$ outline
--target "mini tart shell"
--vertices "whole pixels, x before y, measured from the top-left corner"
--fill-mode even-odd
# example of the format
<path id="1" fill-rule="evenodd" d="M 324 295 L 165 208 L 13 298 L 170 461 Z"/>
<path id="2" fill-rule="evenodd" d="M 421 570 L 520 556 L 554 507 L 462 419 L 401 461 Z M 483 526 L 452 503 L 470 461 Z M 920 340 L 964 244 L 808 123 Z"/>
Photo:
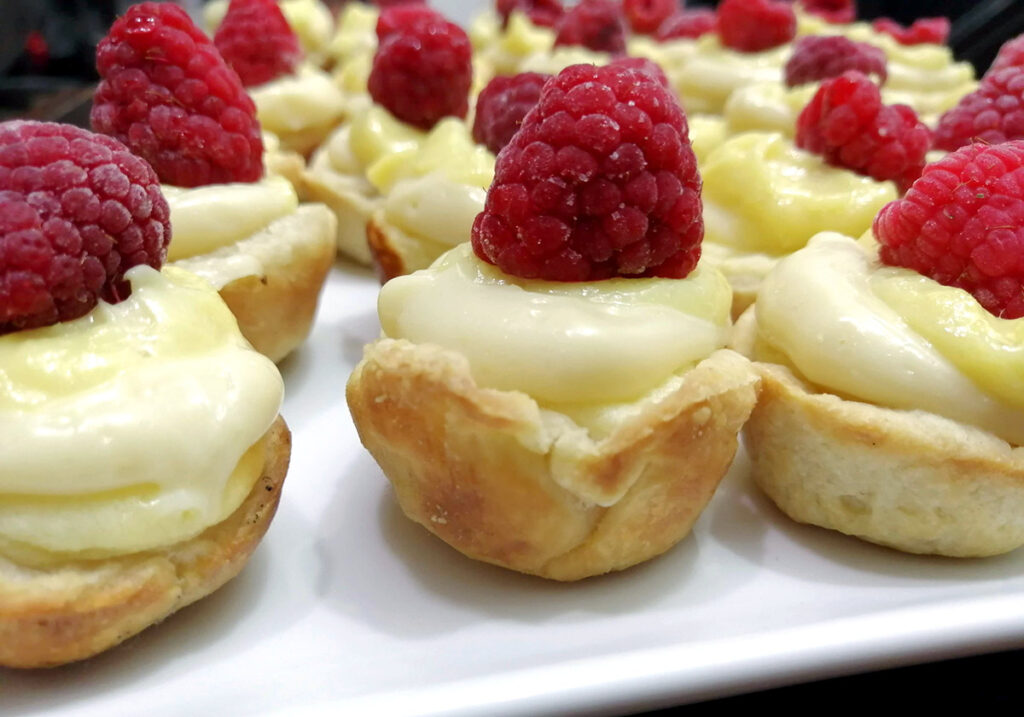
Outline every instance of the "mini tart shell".
<path id="1" fill-rule="evenodd" d="M 299 346 L 310 332 L 323 284 L 336 256 L 335 216 L 322 204 L 302 205 L 294 212 L 271 223 L 268 227 L 245 239 L 207 254 L 178 261 L 173 264 L 203 276 L 215 274 L 220 266 L 228 266 L 239 258 L 248 256 L 258 259 L 263 269 L 259 275 L 247 275 L 232 281 L 219 288 L 219 293 L 238 321 L 241 332 L 258 351 L 277 363 Z"/>
<path id="2" fill-rule="evenodd" d="M 659 401 L 651 401 L 603 440 L 595 441 L 563 415 L 542 410 L 529 395 L 478 387 L 464 355 L 433 345 L 384 338 L 368 347 L 346 386 L 349 406 L 361 439 L 393 485 L 398 501 L 406 515 L 470 558 L 557 580 L 573 580 L 626 568 L 663 553 L 687 535 L 731 463 L 737 447 L 737 434 L 755 404 L 758 379 L 746 359 L 731 351 L 718 351 L 690 371 L 677 389 Z M 607 508 L 585 499 L 582 495 L 622 495 Z"/>
<path id="3" fill-rule="evenodd" d="M 412 237 L 387 221 L 382 210 L 378 209 L 371 216 L 366 226 L 366 236 L 372 258 L 374 268 L 382 284 L 395 277 L 413 273 L 418 270 L 428 268 L 439 257 L 453 246 L 429 240 Z"/>
<path id="4" fill-rule="evenodd" d="M 367 224 L 372 214 L 382 203 L 382 199 L 373 186 L 364 177 L 343 174 L 333 169 L 325 151 L 315 152 L 308 168 L 303 172 L 302 179 L 303 191 L 311 200 L 323 203 L 333 212 L 337 219 L 336 240 L 339 253 L 364 266 L 369 266 L 373 263 L 367 240 Z"/>
<path id="5" fill-rule="evenodd" d="M 46 568 L 27 567 L 0 556 L 0 666 L 24 668 L 50 667 L 88 658 L 117 645 L 182 608 L 214 592 L 239 573 L 265 533 L 275 513 L 290 457 L 291 435 L 283 419 L 279 416 L 266 434 L 266 464 L 249 494 L 232 515 L 190 540 L 154 550 L 99 560 L 69 562 Z"/>
<path id="6" fill-rule="evenodd" d="M 751 459 L 754 480 L 784 513 L 796 521 L 824 527 L 906 552 L 961 557 L 981 557 L 1005 553 L 1024 545 L 1024 448 L 1015 447 L 985 431 L 923 411 L 894 410 L 817 391 L 784 366 L 755 362 L 762 379 L 761 396 L 744 430 L 744 442 Z M 751 309 L 738 323 L 735 345 L 742 350 L 753 345 L 757 318 Z"/>

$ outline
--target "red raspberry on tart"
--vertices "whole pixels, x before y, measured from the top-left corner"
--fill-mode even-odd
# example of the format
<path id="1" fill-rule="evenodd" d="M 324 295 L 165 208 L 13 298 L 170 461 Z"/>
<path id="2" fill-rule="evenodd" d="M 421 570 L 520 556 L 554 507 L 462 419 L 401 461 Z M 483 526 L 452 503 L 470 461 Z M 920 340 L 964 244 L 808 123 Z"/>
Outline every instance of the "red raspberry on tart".
<path id="1" fill-rule="evenodd" d="M 876 31 L 885 33 L 891 36 L 903 45 L 928 44 L 944 44 L 948 39 L 951 27 L 949 19 L 944 17 L 921 18 L 906 27 L 889 18 L 878 18 L 872 22 L 872 26 Z"/>
<path id="2" fill-rule="evenodd" d="M 776 47 L 792 40 L 796 33 L 796 17 L 791 5 L 786 2 L 774 0 L 723 0 L 718 9 L 718 31 L 723 44 L 727 47 L 743 52 L 758 52 Z"/>
<path id="3" fill-rule="evenodd" d="M 442 118 L 448 116 L 465 117 L 468 111 L 469 92 L 472 80 L 471 47 L 467 35 L 461 28 L 425 7 L 413 5 L 387 9 L 378 21 L 377 31 L 380 41 L 367 84 L 371 97 L 399 119 L 422 129 L 430 129 Z"/>
<path id="4" fill-rule="evenodd" d="M 987 74 L 979 85 L 978 89 L 962 98 L 958 105 L 945 113 L 941 118 L 935 132 L 935 147 L 950 151 L 974 142 L 994 144 L 1016 139 L 1024 139 L 1024 66 L 1010 66 Z"/>
<path id="5" fill-rule="evenodd" d="M 694 39 L 715 31 L 717 24 L 717 15 L 713 10 L 698 8 L 697 9 L 680 11 L 668 17 L 658 28 L 654 37 L 660 42 L 681 38 Z"/>
<path id="6" fill-rule="evenodd" d="M 931 144 L 931 133 L 907 105 L 884 105 L 877 85 L 860 72 L 849 71 L 839 77 L 825 81 L 797 119 L 796 143 L 798 147 L 820 155 L 831 165 L 842 166 L 880 181 L 894 180 L 903 192 L 920 175 L 925 163 L 925 156 Z"/>
<path id="7" fill-rule="evenodd" d="M 263 145 L 255 107 L 236 74 L 226 64 L 211 41 L 193 23 L 183 9 L 170 3 L 144 3 L 132 6 L 125 15 L 116 21 L 97 49 L 97 66 L 101 79 L 94 97 L 91 119 L 93 130 L 117 138 L 150 164 L 163 182 L 185 188 L 217 183 L 258 181 L 263 174 L 262 159 Z"/>
<path id="8" fill-rule="evenodd" d="M 472 132 L 475 141 L 486 146 L 495 155 L 505 146 L 520 127 L 527 113 L 536 106 L 543 86 L 552 76 L 539 73 L 522 73 L 514 76 L 498 76 L 492 79 L 478 96 Z"/>
<path id="9" fill-rule="evenodd" d="M 303 55 L 298 37 L 289 24 L 275 0 L 231 0 L 227 12 L 214 37 L 214 44 L 226 62 L 239 76 L 244 86 L 248 87 L 260 85 L 293 72 L 301 60 Z"/>
<path id="10" fill-rule="evenodd" d="M 807 36 L 799 38 L 794 42 L 793 53 L 784 68 L 786 86 L 793 87 L 838 76 L 849 70 L 856 70 L 866 75 L 875 75 L 881 85 L 887 77 L 887 66 L 885 54 L 881 49 L 866 43 L 854 42 L 845 37 L 837 36 Z"/>
<path id="11" fill-rule="evenodd" d="M 159 269 L 165 259 L 170 236 L 169 210 L 152 167 L 117 140 L 71 126 L 48 123 L 17 121 L 0 124 L 0 334 L 78 318 L 92 309 L 101 298 L 114 304 L 131 293 L 123 274 L 133 266 L 144 263 Z"/>
<path id="12" fill-rule="evenodd" d="M 537 107 L 528 114 L 519 130 L 499 156 L 484 211 L 476 217 L 471 242 L 478 257 L 515 276 L 563 281 L 585 281 L 620 276 L 685 277 L 699 260 L 703 227 L 700 195 L 701 183 L 684 113 L 672 94 L 647 73 L 614 66 L 574 65 L 562 71 L 544 86 Z"/>
<path id="13" fill-rule="evenodd" d="M 800 0 L 800 4 L 807 13 L 820 17 L 831 24 L 843 24 L 853 22 L 856 18 L 857 9 L 855 0 Z"/>
<path id="14" fill-rule="evenodd" d="M 612 0 L 581 0 L 578 4 L 568 10 L 555 25 L 556 33 L 555 45 L 580 45 L 597 52 L 624 53 L 626 49 L 626 29 L 620 6 Z"/>
<path id="15" fill-rule="evenodd" d="M 678 0 L 623 0 L 623 10 L 631 28 L 635 33 L 650 34 L 657 30 L 662 23 L 678 9 L 679 5 Z"/>
<path id="16" fill-rule="evenodd" d="M 1020 67 L 1024 66 L 1024 35 L 1021 35 L 1008 41 L 1002 45 L 995 59 L 985 75 L 990 75 L 1000 70 L 1010 67 Z"/>
<path id="17" fill-rule="evenodd" d="M 523 12 L 535 25 L 546 27 L 554 27 L 565 11 L 560 0 L 496 0 L 496 10 L 502 21 L 502 27 L 506 27 L 510 16 L 513 11 Z"/>
<path id="18" fill-rule="evenodd" d="M 1024 317 L 1024 141 L 1012 141 L 997 145 L 973 144 L 960 149 L 929 165 L 903 198 L 884 206 L 874 222 L 874 234 L 881 243 L 880 258 L 886 264 L 913 269 L 945 285 L 961 288 L 972 294 L 984 308 L 996 316 L 1011 319 Z"/>

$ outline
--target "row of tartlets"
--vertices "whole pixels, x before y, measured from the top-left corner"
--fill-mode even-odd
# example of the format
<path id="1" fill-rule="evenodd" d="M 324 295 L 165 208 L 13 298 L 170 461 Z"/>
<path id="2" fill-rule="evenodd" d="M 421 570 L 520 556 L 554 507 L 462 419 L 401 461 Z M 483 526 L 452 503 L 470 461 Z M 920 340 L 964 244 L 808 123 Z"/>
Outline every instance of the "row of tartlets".
<path id="1" fill-rule="evenodd" d="M 852 21 L 852 2 L 726 0 L 717 12 L 674 12 L 674 3 L 586 0 L 567 12 L 555 0 L 503 0 L 467 33 L 423 5 L 345 8 L 337 23 L 313 0 L 234 0 L 208 9 L 213 41 L 173 4 L 142 3 L 118 20 L 100 46 L 93 130 L 24 122 L 0 125 L 0 377 L 5 389 L 0 494 L 0 664 L 22 667 L 57 665 L 105 650 L 220 586 L 240 570 L 273 517 L 290 454 L 289 432 L 278 414 L 284 386 L 274 366 L 310 332 L 320 289 L 338 251 L 389 279 L 377 303 L 383 332 L 349 378 L 347 400 L 361 439 L 392 483 L 405 514 L 468 556 L 549 579 L 572 580 L 625 568 L 664 552 L 686 535 L 726 474 L 743 431 L 758 483 L 789 516 L 910 552 L 972 557 L 1006 552 L 1024 543 L 1024 391 L 1017 374 L 1024 259 L 1024 144 L 1016 142 L 1024 63 L 1011 43 L 981 84 L 938 43 L 949 23 L 880 30 Z"/>

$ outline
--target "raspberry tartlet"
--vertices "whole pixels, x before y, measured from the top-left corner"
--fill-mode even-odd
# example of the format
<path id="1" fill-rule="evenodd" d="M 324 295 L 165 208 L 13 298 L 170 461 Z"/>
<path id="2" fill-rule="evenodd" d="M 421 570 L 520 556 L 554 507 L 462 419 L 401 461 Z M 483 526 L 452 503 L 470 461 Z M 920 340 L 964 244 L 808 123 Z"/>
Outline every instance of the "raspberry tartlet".
<path id="1" fill-rule="evenodd" d="M 1024 142 L 970 145 L 928 166 L 903 198 L 884 207 L 873 226 L 880 244 L 872 254 L 852 239 L 827 232 L 816 237 L 804 249 L 781 261 L 766 279 L 753 309 L 737 323 L 737 347 L 755 359 L 763 380 L 760 401 L 745 429 L 745 443 L 753 462 L 753 478 L 789 517 L 908 552 L 963 557 L 996 555 L 1024 545 L 1024 400 L 1017 356 L 1024 304 L 1020 300 L 1024 271 L 1020 258 L 1024 164 Z"/>
<path id="2" fill-rule="evenodd" d="M 148 161 L 159 176 L 171 210 L 174 237 L 168 249 L 168 259 L 211 282 L 237 316 L 243 334 L 260 351 L 277 362 L 299 345 L 309 333 L 321 288 L 335 255 L 335 218 L 324 205 L 300 204 L 293 185 L 283 177 L 264 174 L 262 138 L 253 103 L 208 38 L 197 29 L 182 9 L 170 4 L 145 3 L 131 7 L 98 46 L 97 65 L 101 76 L 91 116 L 94 129 L 124 141 L 131 150 Z"/>
<path id="3" fill-rule="evenodd" d="M 116 140 L 69 126 L 26 122 L 0 124 L 0 381 L 6 386 L 0 405 L 0 665 L 20 668 L 49 667 L 89 657 L 121 642 L 217 589 L 240 571 L 273 518 L 290 456 L 290 433 L 278 414 L 284 385 L 273 363 L 253 350 L 239 332 L 234 317 L 211 286 L 182 270 L 162 265 L 170 236 L 169 211 L 152 168 Z"/>
<path id="4" fill-rule="evenodd" d="M 368 346 L 347 387 L 348 403 L 361 438 L 394 486 L 399 503 L 408 516 L 469 557 L 556 580 L 573 580 L 629 567 L 665 552 L 688 533 L 733 459 L 737 434 L 755 402 L 757 380 L 745 358 L 722 348 L 730 332 L 730 288 L 718 272 L 700 265 L 700 181 L 680 105 L 656 79 L 636 69 L 582 65 L 568 68 L 545 85 L 538 104 L 497 159 L 494 182 L 473 228 L 472 241 L 447 252 L 429 269 L 392 280 L 383 287 L 378 306 L 384 338 Z"/>

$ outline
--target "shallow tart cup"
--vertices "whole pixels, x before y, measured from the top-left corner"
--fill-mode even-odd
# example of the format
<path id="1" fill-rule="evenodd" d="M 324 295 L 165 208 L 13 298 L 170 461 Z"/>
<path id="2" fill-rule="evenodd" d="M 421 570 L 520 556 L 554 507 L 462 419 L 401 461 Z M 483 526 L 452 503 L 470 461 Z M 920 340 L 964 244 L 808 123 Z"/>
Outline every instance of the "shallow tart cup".
<path id="1" fill-rule="evenodd" d="M 303 184 L 310 198 L 327 205 L 337 218 L 336 241 L 340 254 L 363 265 L 372 264 L 372 257 L 367 240 L 367 224 L 375 211 L 383 205 L 383 199 L 379 191 L 367 178 L 367 171 L 373 164 L 389 155 L 416 148 L 423 140 L 427 133 L 397 120 L 380 105 L 367 104 L 348 121 L 335 130 L 323 145 L 313 155 L 303 176 Z"/>
<path id="2" fill-rule="evenodd" d="M 347 387 L 347 400 L 361 439 L 392 483 L 400 506 L 409 517 L 468 557 L 555 580 L 573 580 L 622 569 L 664 553 L 687 534 L 731 463 L 737 446 L 737 433 L 753 407 L 758 380 L 746 359 L 731 351 L 718 349 L 728 332 L 729 289 L 717 272 L 699 270 L 687 280 L 621 280 L 566 286 L 544 282 L 524 282 L 476 259 L 467 245 L 445 254 L 430 270 L 393 280 L 381 292 L 381 317 L 386 337 L 368 346 Z M 632 339 L 655 336 L 666 326 L 689 326 L 697 336 L 685 357 L 660 348 L 635 360 L 655 363 L 622 369 L 601 383 L 591 380 L 630 345 L 619 332 L 594 341 L 560 342 L 556 324 L 587 316 L 600 318 L 591 337 L 603 334 L 611 320 L 616 329 L 633 326 Z M 579 402 L 571 399 L 582 384 L 597 388 L 599 400 Z M 664 282 L 690 285 L 686 300 L 665 291 Z M 673 309 L 675 300 L 692 301 L 697 316 Z M 491 327 L 473 320 L 479 310 L 491 316 Z M 538 362 L 518 355 L 522 341 L 532 344 L 521 356 L 546 356 Z M 669 343 L 685 347 L 690 341 L 675 333 Z M 435 320 L 437 305 L 449 305 L 446 317 Z M 594 356 L 597 363 L 582 365 L 572 357 Z M 551 320 L 538 322 L 529 317 L 539 310 Z M 697 299 L 710 286 L 716 299 Z M 550 327 L 541 338 L 535 335 L 541 325 Z M 501 335 L 517 337 L 509 343 L 495 338 Z M 600 356 L 599 343 L 613 352 Z M 647 324 L 637 319 L 649 311 Z"/>
<path id="3" fill-rule="evenodd" d="M 236 317 L 243 334 L 259 352 L 278 362 L 300 345 L 309 334 L 323 284 L 336 255 L 336 217 L 322 204 L 299 204 L 294 190 L 284 178 L 270 176 L 258 183 L 215 185 L 188 190 L 163 188 L 171 209 L 172 240 L 167 258 L 175 265 L 200 276 L 215 286 Z"/>
<path id="4" fill-rule="evenodd" d="M 114 306 L 103 303 L 76 321 L 0 337 L 0 377 L 7 389 L 0 405 L 3 452 L 0 469 L 0 666 L 45 667 L 83 659 L 116 645 L 220 587 L 240 571 L 272 520 L 290 456 L 290 433 L 278 414 L 283 384 L 272 362 L 254 352 L 240 335 L 233 317 L 210 286 L 180 270 L 137 267 L 128 273 L 133 296 Z M 76 430 L 53 430 L 70 423 Z"/>
<path id="5" fill-rule="evenodd" d="M 754 358 L 763 383 L 758 404 L 744 430 L 744 442 L 752 461 L 754 480 L 785 513 L 797 521 L 825 527 L 906 552 L 961 557 L 992 556 L 1024 545 L 1024 416 L 1020 401 L 978 384 L 977 374 L 966 373 L 916 329 L 929 321 L 931 310 L 908 313 L 907 306 L 968 306 L 973 297 L 902 270 L 888 269 L 872 274 L 871 259 L 849 238 L 823 234 L 780 265 L 767 280 L 756 305 L 736 323 L 735 347 Z M 803 310 L 793 315 L 793 295 L 782 286 L 795 283 Z M 780 323 L 780 311 L 791 313 L 788 326 Z M 985 311 L 976 304 L 960 317 Z M 979 342 L 968 355 L 985 354 Z"/>
<path id="6" fill-rule="evenodd" d="M 367 179 L 380 193 L 382 200 L 370 216 L 366 229 L 367 240 L 375 269 L 382 281 L 429 267 L 437 258 L 456 245 L 469 241 L 474 218 L 483 210 L 487 189 L 493 180 L 495 159 L 488 149 L 475 143 L 465 122 L 454 118 L 444 118 L 430 131 L 418 146 L 384 156 L 367 169 Z"/>

